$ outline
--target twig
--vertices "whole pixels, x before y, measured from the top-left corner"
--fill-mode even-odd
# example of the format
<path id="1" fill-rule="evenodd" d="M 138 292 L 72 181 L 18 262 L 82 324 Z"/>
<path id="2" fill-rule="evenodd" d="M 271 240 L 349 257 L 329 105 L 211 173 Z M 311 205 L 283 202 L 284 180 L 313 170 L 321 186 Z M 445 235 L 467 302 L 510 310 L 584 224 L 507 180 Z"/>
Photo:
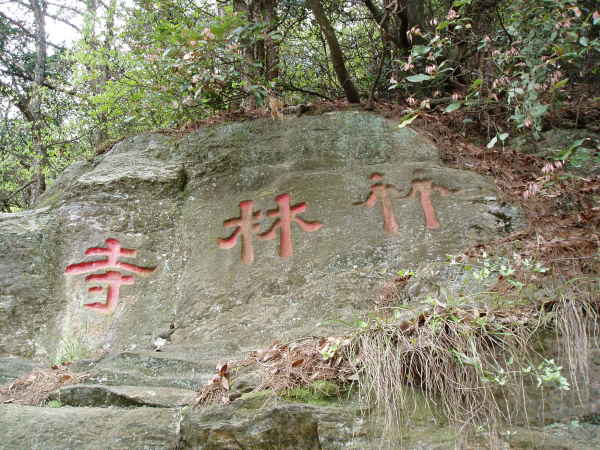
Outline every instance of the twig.
<path id="1" fill-rule="evenodd" d="M 313 91 L 307 89 L 299 88 L 290 84 L 287 84 L 282 86 L 284 90 L 288 91 L 301 92 L 310 95 L 316 96 L 324 99 L 329 101 L 333 101 L 335 100 L 330 97 L 326 95 Z"/>
<path id="2" fill-rule="evenodd" d="M 28 182 L 14 191 L 4 198 L 2 200 L 6 202 L 9 200 L 18 193 L 22 191 L 32 184 L 33 182 L 33 180 Z"/>
<path id="3" fill-rule="evenodd" d="M 501 16 L 498 8 L 496 8 L 496 12 L 499 23 L 502 29 L 505 33 L 507 36 L 510 44 L 512 47 L 513 42 L 512 38 L 510 34 L 505 27 Z"/>
<path id="4" fill-rule="evenodd" d="M 373 109 L 374 98 L 376 89 L 382 74 L 384 63 L 386 59 L 387 51 L 387 47 L 384 43 L 383 52 L 378 66 L 378 70 L 376 78 L 372 86 L 367 102 L 366 109 Z"/>

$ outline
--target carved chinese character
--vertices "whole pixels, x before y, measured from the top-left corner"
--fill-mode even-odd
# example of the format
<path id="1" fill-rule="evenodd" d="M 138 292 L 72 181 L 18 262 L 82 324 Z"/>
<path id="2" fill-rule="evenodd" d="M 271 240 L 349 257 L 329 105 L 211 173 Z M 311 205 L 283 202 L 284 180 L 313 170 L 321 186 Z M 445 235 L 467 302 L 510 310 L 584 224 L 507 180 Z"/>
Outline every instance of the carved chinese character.
<path id="1" fill-rule="evenodd" d="M 254 200 L 240 202 L 240 217 L 224 221 L 224 227 L 237 227 L 228 238 L 217 238 L 219 248 L 230 249 L 235 246 L 240 235 L 242 239 L 241 261 L 246 264 L 254 262 L 254 252 L 252 242 L 254 233 L 260 240 L 268 240 L 275 239 L 278 230 L 280 235 L 279 255 L 285 258 L 293 255 L 293 248 L 291 234 L 291 226 L 294 221 L 303 231 L 310 232 L 316 231 L 324 225 L 319 222 L 306 221 L 296 215 L 304 212 L 307 208 L 306 202 L 290 206 L 290 194 L 282 194 L 275 198 L 278 205 L 278 209 L 267 211 L 267 216 L 277 218 L 270 228 L 262 234 L 257 234 L 259 229 L 259 221 L 264 217 L 261 211 L 253 212 Z"/>
<path id="2" fill-rule="evenodd" d="M 254 201 L 250 200 L 240 202 L 240 217 L 227 220 L 223 223 L 225 227 L 237 227 L 228 238 L 218 238 L 218 246 L 223 249 L 229 249 L 235 246 L 239 237 L 241 236 L 242 245 L 241 254 L 241 259 L 244 264 L 251 264 L 254 260 L 254 252 L 252 242 L 253 234 L 257 233 L 260 227 L 259 222 L 262 217 L 262 212 L 253 212 Z"/>
<path id="3" fill-rule="evenodd" d="M 307 204 L 303 202 L 290 207 L 290 194 L 282 194 L 275 198 L 278 205 L 278 209 L 267 211 L 268 217 L 276 217 L 278 218 L 273 224 L 268 231 L 257 236 L 261 239 L 265 239 L 269 240 L 274 239 L 278 229 L 280 234 L 279 256 L 285 258 L 289 257 L 293 255 L 293 250 L 291 234 L 291 228 L 292 222 L 296 222 L 303 231 L 308 232 L 313 232 L 318 230 L 324 225 L 316 221 L 312 222 L 306 221 L 296 215 L 304 212 L 307 208 Z"/>
<path id="4" fill-rule="evenodd" d="M 391 193 L 399 194 L 400 192 L 394 185 L 382 183 L 383 175 L 378 173 L 373 173 L 369 178 L 376 182 L 370 188 L 371 191 L 366 201 L 357 203 L 358 206 L 366 206 L 370 208 L 374 207 L 379 199 L 381 206 L 384 222 L 384 232 L 394 234 L 398 232 L 398 225 L 395 219 L 390 196 Z"/>
<path id="5" fill-rule="evenodd" d="M 436 229 L 440 227 L 431 199 L 432 193 L 437 192 L 443 196 L 448 196 L 451 192 L 448 188 L 434 184 L 430 179 L 414 178 L 411 183 L 411 188 L 408 194 L 401 198 L 414 198 L 419 196 L 420 203 L 423 211 L 427 229 Z M 423 172 L 419 169 L 415 170 L 415 175 L 421 175 Z"/>
<path id="6" fill-rule="evenodd" d="M 133 249 L 121 248 L 120 242 L 116 239 L 110 238 L 105 241 L 107 248 L 97 247 L 93 247 L 86 250 L 84 255 L 107 255 L 108 259 L 80 263 L 67 266 L 65 273 L 74 274 L 88 273 L 100 269 L 109 267 L 122 269 L 139 274 L 152 273 L 156 268 L 147 268 L 141 267 L 131 264 L 118 261 L 119 257 L 136 257 L 137 251 Z"/>
<path id="7" fill-rule="evenodd" d="M 86 282 L 95 281 L 107 283 L 107 292 L 106 303 L 95 302 L 85 304 L 84 306 L 91 309 L 95 309 L 101 311 L 112 311 L 116 306 L 118 302 L 120 289 L 120 285 L 130 285 L 134 284 L 134 280 L 133 276 L 123 275 L 119 272 L 113 271 L 109 271 L 105 273 L 89 275 L 85 278 Z M 99 286 L 95 286 L 88 289 L 89 292 L 100 292 L 104 289 Z"/>
<path id="8" fill-rule="evenodd" d="M 84 255 L 106 255 L 107 259 L 78 263 L 67 266 L 65 270 L 65 274 L 77 274 L 90 273 L 98 270 L 107 268 L 120 269 L 142 275 L 146 275 L 154 271 L 155 268 L 140 267 L 132 264 L 119 261 L 119 257 L 136 257 L 137 251 L 132 249 L 122 248 L 119 241 L 113 237 L 105 240 L 106 247 L 93 247 L 86 250 Z M 119 297 L 120 286 L 134 284 L 133 276 L 123 275 L 119 272 L 113 271 L 109 271 L 104 273 L 88 275 L 85 279 L 86 282 L 96 281 L 107 284 L 107 298 L 105 303 L 96 302 L 92 303 L 84 304 L 85 307 L 101 311 L 110 312 L 116 307 Z M 105 289 L 97 285 L 88 289 L 89 292 L 100 292 Z"/>

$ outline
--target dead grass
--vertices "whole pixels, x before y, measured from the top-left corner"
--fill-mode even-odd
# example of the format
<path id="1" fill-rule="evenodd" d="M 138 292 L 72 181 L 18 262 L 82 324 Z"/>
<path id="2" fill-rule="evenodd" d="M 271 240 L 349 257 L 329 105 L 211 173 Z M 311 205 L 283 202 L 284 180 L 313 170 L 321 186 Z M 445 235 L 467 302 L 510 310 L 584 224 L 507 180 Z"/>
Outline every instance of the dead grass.
<path id="1" fill-rule="evenodd" d="M 275 342 L 268 348 L 251 352 L 247 360 L 228 362 L 229 370 L 250 366 L 260 373 L 262 381 L 255 391 L 271 390 L 280 393 L 296 388 L 308 386 L 317 381 L 331 381 L 340 385 L 357 379 L 355 372 L 344 355 L 344 351 L 351 343 L 350 339 L 341 337 L 312 337 L 285 344 Z M 230 396 L 229 379 L 223 384 L 223 376 L 219 378 L 218 367 L 216 376 L 207 384 L 200 389 L 194 405 L 226 404 L 233 400 Z"/>
<path id="2" fill-rule="evenodd" d="M 37 406 L 43 404 L 47 399 L 49 394 L 59 388 L 71 384 L 75 384 L 84 380 L 88 376 L 85 374 L 76 374 L 72 372 L 65 366 L 53 366 L 52 368 L 36 369 L 29 373 L 17 379 L 5 387 L 0 387 L 0 403 L 12 403 L 24 405 L 32 405 Z"/>
<path id="3" fill-rule="evenodd" d="M 565 361 L 568 368 L 571 382 L 579 402 L 583 403 L 589 401 L 591 348 L 597 348 L 599 332 L 598 323 L 597 292 L 577 286 L 576 282 L 581 280 L 571 280 L 570 296 L 562 295 L 554 308 L 555 318 L 554 323 L 561 356 L 561 360 Z"/>
<path id="4" fill-rule="evenodd" d="M 524 356 L 528 354 L 528 342 L 532 334 L 530 328 L 504 323 L 503 317 L 496 317 L 494 321 L 487 322 L 476 312 L 463 308 L 425 315 L 420 319 L 421 324 L 413 323 L 405 329 L 398 324 L 386 324 L 362 334 L 355 340 L 359 363 L 355 368 L 360 374 L 360 393 L 364 400 L 373 405 L 383 415 L 386 431 L 396 429 L 410 421 L 410 412 L 420 405 L 411 404 L 415 396 L 407 394 L 411 388 L 421 392 L 428 407 L 440 411 L 451 424 L 461 427 L 479 425 L 493 429 L 499 420 L 511 422 L 511 409 L 505 407 L 508 399 L 513 403 L 520 400 L 516 387 L 520 386 L 521 380 L 512 365 L 521 366 L 525 364 Z M 503 389 L 497 384 L 484 379 L 502 376 Z"/>
<path id="5" fill-rule="evenodd" d="M 465 435 L 480 427 L 493 431 L 501 425 L 528 421 L 525 388 L 536 384 L 536 367 L 546 358 L 534 350 L 538 337 L 554 329 L 563 355 L 560 363 L 565 365 L 567 377 L 580 401 L 586 401 L 589 376 L 589 346 L 597 339 L 598 330 L 595 325 L 600 301 L 594 282 L 583 283 L 579 281 L 575 287 L 567 285 L 559 298 L 540 301 L 483 308 L 472 304 L 448 306 L 438 303 L 429 308 L 398 319 L 370 319 L 368 326 L 356 330 L 350 336 L 322 338 L 314 337 L 288 344 L 275 343 L 268 348 L 253 352 L 248 359 L 230 365 L 250 366 L 261 374 L 262 382 L 256 390 L 271 390 L 282 395 L 290 389 L 309 386 L 316 381 L 325 380 L 342 386 L 357 383 L 361 403 L 381 416 L 389 436 L 396 436 L 399 428 L 410 423 L 411 413 L 425 405 L 440 414 L 438 420 L 447 421 Z M 199 404 L 222 403 L 222 397 L 212 394 L 223 387 L 217 383 L 218 389 L 210 385 L 204 387 L 199 394 L 204 400 Z M 559 385 L 551 384 L 542 388 L 555 388 Z"/>

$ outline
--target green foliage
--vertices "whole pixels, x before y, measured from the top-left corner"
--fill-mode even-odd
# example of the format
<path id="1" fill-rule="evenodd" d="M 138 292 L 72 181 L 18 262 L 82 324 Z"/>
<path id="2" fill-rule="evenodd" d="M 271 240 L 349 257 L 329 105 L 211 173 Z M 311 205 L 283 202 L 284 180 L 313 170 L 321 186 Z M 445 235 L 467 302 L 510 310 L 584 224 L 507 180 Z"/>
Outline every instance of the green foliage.
<path id="1" fill-rule="evenodd" d="M 592 27 L 599 21 L 600 13 L 586 9 L 574 0 L 543 1 L 516 0 L 506 3 L 493 27 L 480 34 L 470 16 L 472 2 L 458 1 L 441 17 L 432 18 L 431 23 L 434 27 L 423 33 L 425 45 L 414 45 L 409 56 L 399 62 L 405 76 L 393 81 L 392 88 L 400 89 L 416 102 L 415 98 L 440 97 L 449 90 L 453 100 L 444 108 L 447 114 L 466 107 L 473 112 L 484 111 L 499 104 L 506 108 L 516 130 L 529 130 L 538 138 L 544 117 L 560 106 L 564 96 L 563 91 L 576 81 L 597 75 L 600 70 L 597 65 L 589 65 L 586 61 L 597 60 L 600 55 L 600 39 Z M 486 59 L 486 71 L 470 64 L 468 58 L 471 52 Z M 489 148 L 507 139 L 508 133 L 498 130 L 488 144 Z M 429 103 L 420 103 L 419 109 L 428 108 Z M 462 85 L 469 89 L 456 89 L 452 87 Z M 406 115 L 403 124 L 414 116 Z"/>
<path id="2" fill-rule="evenodd" d="M 474 356 L 468 356 L 452 348 L 451 352 L 459 363 L 464 365 L 471 366 L 477 371 L 482 382 L 495 384 L 498 386 L 506 386 L 510 381 L 514 380 L 515 375 L 519 377 L 528 376 L 535 380 L 537 388 L 548 387 L 556 388 L 560 390 L 570 390 L 570 385 L 567 379 L 562 373 L 562 367 L 557 365 L 553 359 L 548 360 L 544 359 L 539 365 L 527 365 L 527 367 L 517 367 L 511 368 L 514 364 L 514 360 L 511 356 L 505 363 L 505 367 L 499 366 L 483 368 L 480 357 L 474 352 Z"/>
<path id="3" fill-rule="evenodd" d="M 465 270 L 470 272 L 475 280 L 485 280 L 491 278 L 499 278 L 503 279 L 519 290 L 525 286 L 523 282 L 516 279 L 515 274 L 517 274 L 522 278 L 535 273 L 540 274 L 546 273 L 549 269 L 539 262 L 532 261 L 531 259 L 521 257 L 517 254 L 513 254 L 512 257 L 489 257 L 485 253 L 481 259 L 481 263 L 476 265 L 465 264 Z"/>
<path id="4" fill-rule="evenodd" d="M 41 173 L 50 184 L 67 165 L 82 157 L 88 157 L 105 142 L 150 129 L 184 127 L 219 112 L 239 109 L 248 97 L 257 99 L 251 106 L 264 106 L 266 97 L 276 95 L 287 103 L 304 103 L 318 96 L 335 100 L 342 95 L 322 33 L 302 1 L 288 0 L 277 2 L 272 20 L 261 19 L 263 4 L 255 0 L 245 13 L 239 6 L 243 3 L 185 2 L 178 0 L 122 2 L 115 0 L 105 4 L 86 4 L 80 38 L 65 49 L 49 47 L 44 86 L 33 87 L 30 75 L 37 59 L 34 36 L 0 17 L 0 67 L 4 77 L 0 82 L 0 111 L 4 119 L 0 124 L 0 210 L 9 211 L 32 205 L 26 184 Z M 499 3 L 498 11 L 481 11 L 481 0 L 463 0 L 451 2 L 427 1 L 425 20 L 408 24 L 411 43 L 405 48 L 392 44 L 363 2 L 323 2 L 323 8 L 334 28 L 352 78 L 363 96 L 371 91 L 379 100 L 406 100 L 410 107 L 398 126 L 410 126 L 425 110 L 437 107 L 447 114 L 464 115 L 464 125 L 487 121 L 487 148 L 503 145 L 511 135 L 528 134 L 538 137 L 546 119 L 565 104 L 571 91 L 582 82 L 598 81 L 600 74 L 600 11 L 591 2 L 571 0 L 517 0 Z M 567 149 L 557 157 L 574 167 L 595 162 L 597 155 L 583 144 Z M 257 45 L 268 41 L 277 50 L 272 77 L 265 74 L 266 56 Z M 40 100 L 40 117 L 33 121 L 21 110 L 32 96 Z"/>
<path id="5" fill-rule="evenodd" d="M 51 361 L 52 365 L 56 365 L 59 366 L 71 362 L 84 359 L 90 356 L 90 351 L 83 339 L 72 336 L 68 336 L 61 339 L 57 349 Z"/>
<path id="6" fill-rule="evenodd" d="M 108 66 L 123 75 L 108 80 L 102 90 L 91 97 L 92 116 L 113 122 L 122 129 L 141 129 L 163 127 L 174 127 L 226 108 L 245 87 L 251 91 L 259 88 L 252 86 L 243 86 L 240 71 L 248 65 L 240 53 L 241 42 L 252 41 L 253 35 L 261 30 L 249 26 L 242 16 L 227 8 L 219 15 L 203 13 L 206 5 L 195 6 L 170 1 L 158 3 L 143 3 L 131 9 L 129 19 L 119 34 L 119 42 L 124 51 L 117 49 L 100 49 L 94 52 L 83 42 L 73 56 L 80 65 L 79 82 L 83 84 L 101 77 L 101 72 Z"/>
<path id="7" fill-rule="evenodd" d="M 281 394 L 282 398 L 290 401 L 297 402 L 314 404 L 323 406 L 327 406 L 337 402 L 340 396 L 344 391 L 335 383 L 323 380 L 318 380 L 306 386 L 292 388 L 285 391 Z"/>
<path id="8" fill-rule="evenodd" d="M 59 408 L 63 406 L 61 402 L 58 400 L 51 400 L 46 403 L 46 406 L 52 408 Z"/>
<path id="9" fill-rule="evenodd" d="M 560 390 L 570 390 L 570 385 L 566 378 L 561 374 L 562 367 L 557 365 L 553 359 L 549 360 L 545 360 L 536 367 L 530 366 L 522 370 L 523 373 L 528 374 L 532 374 L 535 378 L 537 383 L 537 387 L 541 387 L 547 385 L 558 388 Z"/>

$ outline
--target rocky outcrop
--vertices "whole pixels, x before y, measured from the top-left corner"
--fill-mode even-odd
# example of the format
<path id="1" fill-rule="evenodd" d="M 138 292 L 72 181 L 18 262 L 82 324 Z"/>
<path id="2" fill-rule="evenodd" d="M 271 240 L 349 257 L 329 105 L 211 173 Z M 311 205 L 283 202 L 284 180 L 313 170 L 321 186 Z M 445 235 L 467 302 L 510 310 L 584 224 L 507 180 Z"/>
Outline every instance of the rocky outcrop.
<path id="1" fill-rule="evenodd" d="M 273 340 L 288 341 L 305 336 L 337 334 L 346 331 L 340 324 L 372 310 L 387 280 L 402 269 L 415 269 L 522 226 L 519 210 L 502 202 L 491 180 L 474 173 L 444 167 L 434 146 L 421 134 L 369 113 L 350 111 L 279 121 L 262 120 L 209 127 L 183 137 L 147 134 L 125 139 L 108 152 L 70 167 L 45 195 L 38 209 L 0 216 L 0 375 L 5 383 L 21 375 L 15 357 L 40 361 L 83 360 L 72 367 L 89 375 L 84 384 L 64 387 L 51 395 L 61 408 L 2 406 L 1 428 L 10 430 L 5 439 L 6 448 L 211 448 L 367 448 L 368 428 L 355 406 L 334 408 L 286 403 L 268 404 L 254 410 L 246 396 L 221 409 L 180 409 L 213 375 L 217 363 L 269 345 Z M 411 448 L 444 448 L 453 445 L 454 436 L 426 422 Z"/>
<path id="2" fill-rule="evenodd" d="M 238 356 L 273 339 L 286 339 L 332 331 L 316 325 L 328 319 L 348 319 L 371 309 L 374 293 L 382 279 L 398 270 L 440 258 L 519 226 L 518 211 L 508 208 L 501 216 L 497 212 L 502 206 L 491 181 L 473 173 L 447 168 L 440 161 L 436 149 L 422 136 L 370 113 L 346 112 L 281 121 L 259 121 L 210 127 L 181 138 L 152 134 L 125 139 L 107 153 L 70 168 L 47 193 L 40 209 L 0 216 L 0 323 L 4 332 L 0 337 L 0 353 L 41 358 L 70 351 L 83 356 L 119 351 L 151 350 L 156 336 L 173 321 L 177 326 L 164 351 L 206 360 Z M 148 270 L 85 264 L 103 259 L 101 248 L 117 251 L 115 245 L 136 251 L 119 257 L 119 261 Z M 236 229 L 236 220 L 250 210 L 257 215 L 241 234 L 227 239 Z M 104 309 L 109 284 L 122 283 L 113 308 Z M 118 281 L 107 279 L 109 270 L 116 273 Z M 285 208 L 295 208 L 284 218 Z"/>
<path id="3" fill-rule="evenodd" d="M 163 449 L 174 448 L 178 439 L 177 426 L 178 411 L 171 409 L 143 408 L 130 409 L 114 408 L 42 408 L 27 406 L 3 405 L 0 417 L 3 437 L 2 447 L 8 449 L 62 450 L 67 449 L 83 449 L 96 450 L 101 448 L 125 450 L 138 449 Z"/>

